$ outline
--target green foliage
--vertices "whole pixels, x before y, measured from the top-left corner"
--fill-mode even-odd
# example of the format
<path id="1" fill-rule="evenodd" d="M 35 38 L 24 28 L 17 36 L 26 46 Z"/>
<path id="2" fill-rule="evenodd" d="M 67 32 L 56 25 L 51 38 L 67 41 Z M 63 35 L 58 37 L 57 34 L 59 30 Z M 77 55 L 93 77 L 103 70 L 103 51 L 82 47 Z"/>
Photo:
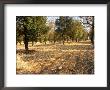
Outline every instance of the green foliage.
<path id="1" fill-rule="evenodd" d="M 59 41 L 64 43 L 66 41 L 71 40 L 69 41 L 74 41 L 87 40 L 89 35 L 89 37 L 93 42 L 94 32 L 94 26 L 93 19 L 87 18 L 89 17 L 84 16 L 85 20 L 86 20 L 86 23 L 90 24 L 92 27 L 92 31 L 88 34 L 88 33 L 85 29 L 84 24 L 85 23 L 79 20 L 73 19 L 72 17 L 68 16 L 60 16 L 58 17 L 60 18 L 56 19 L 55 23 L 55 27 L 54 29 L 56 30 L 53 30 L 53 26 L 51 22 L 51 24 L 47 24 L 47 17 L 45 16 L 17 16 L 16 19 L 16 38 L 17 42 L 25 41 L 24 42 L 25 46 L 28 50 L 28 42 L 36 42 L 38 41 L 47 43 L 46 42 L 46 41 L 50 41 L 50 42 L 54 41 L 54 44 L 57 40 L 59 43 Z M 83 17 L 79 17 L 82 18 L 83 18 Z M 93 18 L 92 16 L 91 18 Z"/>
<path id="2" fill-rule="evenodd" d="M 21 38 L 21 35 L 24 39 L 22 40 L 24 40 L 24 44 L 28 43 L 30 41 L 35 42 L 33 41 L 37 41 L 38 37 L 40 37 L 48 32 L 48 28 L 49 29 L 46 25 L 46 17 L 44 16 L 17 16 L 16 19 L 16 37 L 18 42 L 20 36 Z"/>
<path id="3" fill-rule="evenodd" d="M 79 17 L 83 19 L 87 22 L 83 22 L 81 23 L 89 25 L 90 28 L 91 26 L 91 30 L 90 30 L 88 35 L 93 45 L 94 45 L 94 16 L 81 16 Z"/>
<path id="4" fill-rule="evenodd" d="M 73 26 L 74 24 L 73 28 L 74 26 L 74 34 L 75 32 L 74 37 L 76 39 L 82 39 L 84 34 L 84 28 L 81 22 L 75 20 Z"/>
<path id="5" fill-rule="evenodd" d="M 79 40 L 83 40 L 84 38 L 84 41 L 87 37 L 87 33 L 84 29 L 83 23 L 77 20 L 72 19 L 71 17 L 65 16 L 60 16 L 59 20 L 56 20 L 56 24 L 57 28 L 56 30 L 57 34 L 57 38 L 60 40 L 66 40 L 68 39 L 77 40 L 75 41 Z"/>

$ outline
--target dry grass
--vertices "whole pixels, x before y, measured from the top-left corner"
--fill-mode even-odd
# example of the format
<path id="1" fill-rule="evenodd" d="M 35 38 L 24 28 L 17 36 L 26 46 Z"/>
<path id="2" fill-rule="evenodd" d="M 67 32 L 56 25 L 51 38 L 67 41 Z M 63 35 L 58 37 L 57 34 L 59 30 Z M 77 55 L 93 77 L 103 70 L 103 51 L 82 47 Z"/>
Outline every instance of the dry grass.
<path id="1" fill-rule="evenodd" d="M 19 74 L 94 74 L 94 52 L 93 48 L 92 48 L 90 43 L 86 43 L 82 42 L 80 43 L 69 43 L 71 44 L 66 43 L 65 45 L 57 44 L 49 45 L 51 44 L 43 45 L 38 45 L 38 44 L 33 46 L 29 45 L 29 50 L 28 54 L 25 54 L 24 45 L 18 45 L 17 48 L 17 60 L 16 65 L 17 65 L 16 69 L 16 73 Z"/>

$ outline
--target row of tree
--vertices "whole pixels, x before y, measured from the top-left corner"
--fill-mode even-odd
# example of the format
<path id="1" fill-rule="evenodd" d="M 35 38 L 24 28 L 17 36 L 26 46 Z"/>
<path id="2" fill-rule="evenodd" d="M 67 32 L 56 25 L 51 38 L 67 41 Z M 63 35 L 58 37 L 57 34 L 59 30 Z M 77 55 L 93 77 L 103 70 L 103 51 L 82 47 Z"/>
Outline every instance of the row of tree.
<path id="1" fill-rule="evenodd" d="M 78 20 L 73 19 L 72 17 L 66 16 L 59 16 L 58 20 L 57 18 L 54 24 L 53 22 L 54 26 L 54 30 L 52 30 L 53 26 L 52 26 L 48 23 L 47 22 L 47 17 L 45 16 L 17 16 L 16 19 L 16 39 L 17 43 L 23 41 L 24 41 L 25 47 L 26 52 L 28 49 L 28 42 L 32 42 L 32 46 L 34 43 L 35 42 L 45 42 L 46 45 L 46 41 L 55 42 L 53 43 L 58 42 L 62 42 L 64 44 L 65 41 L 67 41 L 67 42 L 71 40 L 71 41 L 75 41 L 77 42 L 81 40 L 87 40 L 89 36 L 93 45 L 94 43 L 94 17 L 92 16 L 85 16 L 79 17 L 82 19 L 86 21 L 86 22 Z M 91 31 L 88 33 L 85 29 L 84 24 L 88 24 L 89 26 L 90 28 L 91 26 Z M 49 33 L 50 32 L 52 33 Z"/>
<path id="2" fill-rule="evenodd" d="M 85 27 L 83 26 L 82 22 L 78 21 L 79 20 L 75 20 L 71 17 L 65 16 L 60 16 L 59 19 L 56 20 L 56 25 L 57 27 L 56 32 L 58 36 L 58 40 L 62 40 L 64 45 L 64 42 L 70 40 L 78 42 L 80 40 L 87 40 L 88 38 L 88 33 L 89 32 L 85 31 Z"/>

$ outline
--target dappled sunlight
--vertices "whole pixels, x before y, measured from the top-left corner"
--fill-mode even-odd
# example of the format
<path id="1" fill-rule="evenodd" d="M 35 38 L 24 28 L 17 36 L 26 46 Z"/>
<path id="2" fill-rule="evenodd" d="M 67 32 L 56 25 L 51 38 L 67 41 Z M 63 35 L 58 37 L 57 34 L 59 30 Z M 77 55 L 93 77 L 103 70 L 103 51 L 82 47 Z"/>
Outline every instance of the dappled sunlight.
<path id="1" fill-rule="evenodd" d="M 16 64 L 16 74 L 21 74 L 19 75 L 26 74 L 94 74 L 94 47 L 95 49 L 94 42 L 94 29 L 95 31 L 94 24 L 94 16 L 46 16 L 16 16 Z"/>
<path id="2" fill-rule="evenodd" d="M 60 44 L 52 45 L 40 45 L 30 46 L 29 49 L 28 53 L 25 53 L 25 49 L 24 51 L 22 44 L 21 47 L 19 44 L 19 49 L 17 51 L 17 64 L 16 73 L 19 74 L 90 74 L 94 73 L 94 51 L 91 47 L 91 45 L 85 46 L 83 42 L 82 44 L 75 45 L 71 44 L 65 45 Z M 75 47 L 77 46 L 78 48 Z M 79 48 L 80 46 L 80 50 Z"/>

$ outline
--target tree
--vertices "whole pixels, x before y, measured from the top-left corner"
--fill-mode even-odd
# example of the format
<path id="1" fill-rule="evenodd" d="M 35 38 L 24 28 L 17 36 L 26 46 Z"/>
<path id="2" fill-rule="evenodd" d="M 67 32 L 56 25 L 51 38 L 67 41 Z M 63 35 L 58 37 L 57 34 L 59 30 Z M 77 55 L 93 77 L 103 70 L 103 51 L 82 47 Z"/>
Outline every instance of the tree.
<path id="1" fill-rule="evenodd" d="M 31 41 L 32 41 L 32 46 L 33 44 L 33 42 L 37 40 L 37 38 L 44 34 L 48 31 L 48 27 L 46 25 L 46 17 L 42 16 L 17 16 L 16 19 L 16 32 L 17 30 L 16 34 L 17 32 L 16 36 L 18 39 L 20 35 L 21 36 L 25 39 L 23 39 L 25 46 L 25 50 L 28 51 L 28 42 Z"/>
<path id="2" fill-rule="evenodd" d="M 60 23 L 60 32 L 61 30 L 60 35 L 61 33 L 60 37 L 61 35 L 61 39 L 63 42 L 64 45 L 65 38 L 66 26 L 66 17 L 65 16 L 61 16 L 59 17 Z"/>
<path id="3" fill-rule="evenodd" d="M 17 32 L 16 36 L 18 39 L 18 36 L 24 36 L 24 40 L 25 48 L 26 52 L 28 49 L 28 32 L 27 27 L 28 21 L 28 17 L 22 16 L 17 16 L 16 19 L 16 34 Z"/>
<path id="4" fill-rule="evenodd" d="M 74 40 L 75 38 L 76 42 L 79 42 L 79 40 L 83 39 L 84 33 L 84 31 L 85 33 L 84 28 L 81 22 L 77 20 L 74 20 L 73 25 L 74 29 L 73 27 L 74 31 Z"/>
<path id="5" fill-rule="evenodd" d="M 20 26 L 20 22 L 17 21 L 16 26 L 16 46 L 18 42 L 19 42 L 21 46 L 21 41 L 23 41 L 23 36 L 22 38 L 23 33 L 22 29 L 24 29 Z"/>
<path id="6" fill-rule="evenodd" d="M 68 39 L 71 39 L 72 41 L 76 40 L 77 42 L 82 39 L 84 39 L 84 36 L 88 35 L 87 34 L 84 29 L 84 27 L 80 21 L 79 20 L 75 20 L 71 17 L 67 16 L 60 16 L 59 19 L 56 20 L 56 25 L 57 27 L 56 32 L 58 33 L 57 36 L 61 38 L 58 38 L 63 41 L 63 45 L 64 43 L 64 41 L 67 40 L 68 42 Z"/>
<path id="7" fill-rule="evenodd" d="M 90 28 L 91 26 L 91 29 L 89 33 L 89 36 L 92 44 L 94 45 L 94 16 L 81 16 L 79 17 L 83 19 L 83 23 L 82 21 L 83 24 L 88 24 L 89 26 Z"/>
<path id="8" fill-rule="evenodd" d="M 59 34 L 57 34 L 59 38 L 63 43 L 64 45 L 65 40 L 68 39 L 68 35 L 71 33 L 68 31 L 71 31 L 71 26 L 72 28 L 71 24 L 72 26 L 71 21 L 72 23 L 72 18 L 71 18 L 68 16 L 60 16 L 59 19 L 56 20 L 56 28 L 57 26 L 56 32 Z"/>
<path id="9" fill-rule="evenodd" d="M 55 23 L 52 19 L 52 21 L 48 21 L 48 27 L 49 29 L 47 34 L 48 36 L 47 35 L 48 41 L 56 43 L 55 42 Z"/>

